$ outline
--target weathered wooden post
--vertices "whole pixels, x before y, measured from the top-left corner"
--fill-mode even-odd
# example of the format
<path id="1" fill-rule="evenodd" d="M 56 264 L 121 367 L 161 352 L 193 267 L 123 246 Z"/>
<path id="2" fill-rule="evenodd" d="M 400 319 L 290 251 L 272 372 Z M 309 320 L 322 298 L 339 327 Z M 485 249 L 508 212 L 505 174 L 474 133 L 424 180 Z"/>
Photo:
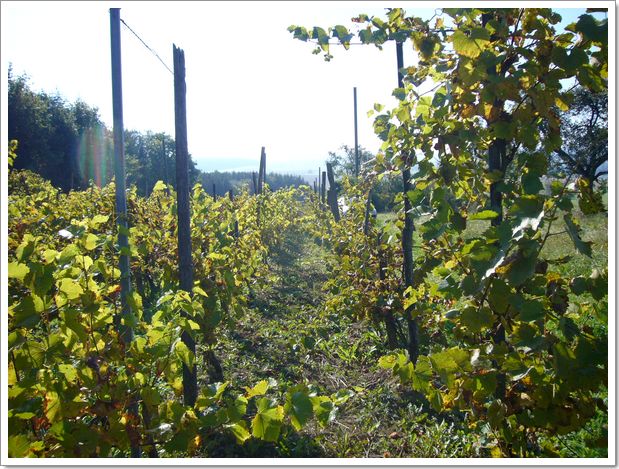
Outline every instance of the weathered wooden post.
<path id="1" fill-rule="evenodd" d="M 404 155 L 402 174 L 403 180 L 404 212 L 404 226 L 402 232 L 403 266 L 403 274 L 405 282 L 405 288 L 413 287 L 413 272 L 414 265 L 413 260 L 413 238 L 414 224 L 411 211 L 412 207 L 408 194 L 412 189 L 409 155 Z M 410 306 L 405 312 L 405 316 L 407 320 L 409 338 L 408 349 L 410 361 L 416 364 L 419 353 L 418 328 L 416 320 L 412 316 Z M 400 70 L 403 68 L 403 50 L 401 42 L 397 42 L 396 47 L 398 74 L 398 87 L 403 89 L 403 76 Z"/>
<path id="2" fill-rule="evenodd" d="M 238 221 L 236 218 L 236 214 L 234 208 L 234 204 L 231 209 L 233 213 L 235 218 L 234 227 L 234 237 L 237 238 L 239 237 L 239 228 Z M 231 188 L 229 191 L 229 198 L 232 203 L 233 204 L 234 202 L 234 198 L 233 191 Z"/>
<path id="3" fill-rule="evenodd" d="M 261 164 L 260 164 L 262 172 L 262 177 L 260 187 L 260 193 L 262 194 L 264 190 L 264 185 L 266 182 L 266 156 L 265 147 L 262 147 L 261 156 Z"/>
<path id="4" fill-rule="evenodd" d="M 189 160 L 187 136 L 186 105 L 185 60 L 184 51 L 173 45 L 174 69 L 175 128 L 176 154 L 177 203 L 178 221 L 178 248 L 180 289 L 187 291 L 191 296 L 193 287 L 193 266 L 191 250 L 190 214 L 189 191 Z M 197 374 L 195 364 L 192 370 L 183 363 L 183 389 L 184 405 L 193 406 L 196 401 L 198 391 L 197 384 Z M 182 341 L 195 356 L 196 346 L 194 338 L 184 330 L 181 336 Z"/>
<path id="5" fill-rule="evenodd" d="M 162 151 L 163 164 L 164 174 L 164 181 L 167 187 L 169 183 L 168 169 L 167 166 L 166 150 L 165 139 L 165 134 L 162 134 L 162 141 L 161 139 Z"/>
<path id="6" fill-rule="evenodd" d="M 217 184 L 213 183 L 213 200 L 216 201 L 217 199 L 216 185 Z"/>
<path id="7" fill-rule="evenodd" d="M 340 222 L 340 217 L 337 196 L 337 186 L 335 180 L 333 169 L 331 163 L 326 163 L 327 169 L 327 175 L 329 182 L 329 188 L 327 192 L 327 202 L 330 208 L 336 222 Z"/>
<path id="8" fill-rule="evenodd" d="M 258 193 L 258 186 L 256 174 L 255 172 L 252 172 L 252 176 L 253 188 L 254 195 L 257 195 Z"/>
<path id="9" fill-rule="evenodd" d="M 114 323 L 121 339 L 127 346 L 133 340 L 133 331 L 131 327 L 123 323 L 123 319 L 128 320 L 131 314 L 128 298 L 131 293 L 129 248 L 128 241 L 128 234 L 129 230 L 127 216 L 124 146 L 124 131 L 122 97 L 122 79 L 120 21 L 120 8 L 110 8 L 111 58 L 113 109 L 113 127 L 115 182 L 115 191 L 118 233 L 120 281 L 121 314 L 114 317 Z M 129 434 L 131 453 L 131 457 L 141 457 L 141 450 L 135 430 L 131 430 Z M 136 417 L 138 416 L 138 406 L 137 401 L 133 400 L 127 406 L 128 413 Z"/>
<path id="10" fill-rule="evenodd" d="M 258 184 L 258 194 L 263 194 L 264 174 L 266 160 L 265 147 L 262 147 L 261 150 L 260 163 L 259 167 Z"/>
<path id="11" fill-rule="evenodd" d="M 369 234 L 370 218 L 371 196 L 371 189 L 368 193 L 365 210 L 364 219 L 364 227 L 363 231 L 366 236 Z"/>
<path id="12" fill-rule="evenodd" d="M 354 130 L 355 152 L 355 176 L 359 178 L 360 167 L 360 163 L 358 145 L 358 137 L 357 114 L 357 89 L 358 88 L 354 87 Z"/>
<path id="13" fill-rule="evenodd" d="M 322 204 L 325 204 L 326 188 L 326 171 L 323 171 L 322 173 L 322 177 L 321 196 L 321 200 Z"/>

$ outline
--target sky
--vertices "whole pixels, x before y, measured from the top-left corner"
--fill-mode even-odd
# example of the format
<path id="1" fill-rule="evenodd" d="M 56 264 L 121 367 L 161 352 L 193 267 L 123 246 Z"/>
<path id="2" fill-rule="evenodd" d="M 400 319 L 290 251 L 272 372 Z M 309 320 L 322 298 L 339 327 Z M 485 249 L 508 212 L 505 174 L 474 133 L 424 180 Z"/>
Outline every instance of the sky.
<path id="1" fill-rule="evenodd" d="M 186 69 L 188 138 L 189 151 L 201 169 L 248 169 L 239 160 L 257 166 L 262 145 L 266 148 L 268 170 L 313 171 L 324 162 L 330 151 L 336 151 L 344 144 L 354 146 L 353 87 L 357 87 L 359 145 L 374 153 L 381 147 L 367 112 L 376 103 L 395 105 L 391 92 L 397 85 L 395 44 L 387 44 L 381 52 L 373 46 L 352 46 L 348 52 L 340 46 L 332 48 L 333 60 L 325 63 L 321 55 L 312 55 L 313 45 L 295 40 L 286 28 L 291 25 L 328 27 L 339 24 L 355 29 L 350 19 L 360 13 L 384 16 L 385 6 L 400 6 L 421 17 L 433 16 L 435 6 L 445 6 L 446 2 L 343 2 L 3 2 L 1 6 L 2 68 L 5 77 L 10 62 L 14 75 L 28 74 L 33 90 L 60 94 L 70 102 L 80 99 L 99 109 L 101 120 L 112 129 L 112 99 L 109 8 L 120 8 L 121 17 L 160 57 L 172 69 L 172 43 L 184 50 Z M 121 30 L 124 123 L 126 129 L 167 133 L 174 136 L 174 109 L 173 76 L 164 66 L 123 24 Z M 584 12 L 583 3 L 573 2 L 567 5 L 582 8 L 559 9 L 566 25 Z M 412 65 L 417 61 L 411 47 L 405 48 L 404 65 Z"/>

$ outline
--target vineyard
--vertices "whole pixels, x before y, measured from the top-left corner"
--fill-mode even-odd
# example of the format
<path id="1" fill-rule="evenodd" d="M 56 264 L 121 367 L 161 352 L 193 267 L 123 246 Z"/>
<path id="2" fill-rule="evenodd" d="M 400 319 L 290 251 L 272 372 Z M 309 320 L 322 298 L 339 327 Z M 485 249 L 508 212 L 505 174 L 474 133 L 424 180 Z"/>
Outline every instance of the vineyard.
<path id="1" fill-rule="evenodd" d="M 340 25 L 329 28 L 290 26 L 294 38 L 317 44 L 316 54 L 332 60 L 330 39 L 347 47 L 356 35 L 363 44 L 379 46 L 394 40 L 398 48 L 397 107 L 374 106 L 374 129 L 384 143 L 379 153 L 356 175 L 330 181 L 326 195 L 305 186 L 271 191 L 262 179 L 255 189 L 215 198 L 198 183 L 189 191 L 192 291 L 182 288 L 178 240 L 180 206 L 175 188 L 159 180 L 148 196 L 139 195 L 135 186 L 126 190 L 126 228 L 118 218 L 116 183 L 63 193 L 34 172 L 9 169 L 8 230 L 8 457 L 39 457 L 349 457 L 454 458 L 495 457 L 608 458 L 609 402 L 608 282 L 608 211 L 613 209 L 611 196 L 586 177 L 550 173 L 550 157 L 562 144 L 559 111 L 569 109 L 576 84 L 598 93 L 608 89 L 607 25 L 587 13 L 560 35 L 552 28 L 559 20 L 550 9 L 446 10 L 430 22 L 392 8 L 385 19 L 359 15 L 356 34 Z M 404 181 L 394 212 L 371 216 L 371 191 L 383 178 L 395 175 Z M 421 58 L 417 66 L 403 67 L 400 48 L 408 39 Z M 129 260 L 130 288 L 123 291 L 119 255 Z M 417 92 L 429 76 L 435 84 L 431 95 Z M 9 166 L 19 157 L 19 142 L 10 147 Z"/>

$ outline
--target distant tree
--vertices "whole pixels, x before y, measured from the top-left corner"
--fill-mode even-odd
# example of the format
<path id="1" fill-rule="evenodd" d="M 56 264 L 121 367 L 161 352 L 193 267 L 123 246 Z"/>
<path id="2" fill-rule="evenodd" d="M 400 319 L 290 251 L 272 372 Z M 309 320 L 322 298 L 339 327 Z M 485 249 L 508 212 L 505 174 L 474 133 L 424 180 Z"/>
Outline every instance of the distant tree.
<path id="1" fill-rule="evenodd" d="M 555 150 L 554 159 L 555 168 L 568 174 L 576 175 L 586 179 L 590 186 L 608 171 L 599 169 L 608 159 L 608 92 L 594 93 L 587 89 L 579 87 L 574 93 L 574 99 L 569 110 L 563 113 L 561 117 L 561 133 L 563 144 L 561 148 Z"/>
<path id="2" fill-rule="evenodd" d="M 354 147 L 350 147 L 347 145 L 342 145 L 337 152 L 329 152 L 327 162 L 331 163 L 336 178 L 340 178 L 345 175 L 351 177 L 355 177 L 355 151 Z M 363 164 L 373 159 L 374 155 L 363 147 L 359 147 L 359 153 L 361 172 L 363 169 Z"/>
<path id="3" fill-rule="evenodd" d="M 8 137 L 19 141 L 20 149 L 20 158 L 15 160 L 15 168 L 35 171 L 55 185 L 66 191 L 87 187 L 89 171 L 81 169 L 78 154 L 81 137 L 95 127 L 102 127 L 97 110 L 80 101 L 73 104 L 68 103 L 59 95 L 50 95 L 44 92 L 36 92 L 31 89 L 27 75 L 14 77 L 9 67 L 8 86 Z M 104 151 L 100 158 L 107 160 L 111 158 L 111 154 Z M 104 137 L 106 132 L 100 132 Z M 86 159 L 84 164 L 89 164 Z"/>
<path id="4" fill-rule="evenodd" d="M 176 187 L 175 140 L 167 134 L 161 132 L 157 133 L 150 131 L 144 133 L 136 130 L 125 130 L 125 149 L 127 184 L 136 186 L 139 194 L 143 196 L 149 195 L 157 181 L 162 181 L 172 187 Z M 189 176 L 190 186 L 200 181 L 200 172 L 189 154 Z"/>
<path id="5" fill-rule="evenodd" d="M 212 194 L 213 190 L 213 184 L 215 184 L 215 189 L 218 196 L 226 195 L 230 189 L 238 192 L 251 186 L 252 172 L 223 172 L 215 171 L 213 172 L 201 172 L 198 179 L 207 193 Z M 306 184 L 302 177 L 290 175 L 274 173 L 267 173 L 266 182 L 272 191 L 287 187 L 297 187 Z"/>

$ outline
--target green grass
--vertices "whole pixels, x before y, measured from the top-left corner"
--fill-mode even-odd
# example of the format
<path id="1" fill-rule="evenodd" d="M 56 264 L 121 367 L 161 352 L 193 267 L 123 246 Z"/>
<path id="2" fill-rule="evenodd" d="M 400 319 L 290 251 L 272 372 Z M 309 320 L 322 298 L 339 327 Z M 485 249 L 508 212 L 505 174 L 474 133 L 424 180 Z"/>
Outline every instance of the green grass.
<path id="1" fill-rule="evenodd" d="M 470 457 L 487 456 L 483 434 L 470 430 L 464 414 L 454 413 L 438 414 L 430 409 L 424 399 L 400 386 L 390 373 L 377 367 L 378 358 L 388 352 L 383 335 L 369 322 L 352 321 L 344 314 L 327 314 L 325 308 L 326 293 L 322 289 L 334 260 L 327 250 L 303 233 L 294 229 L 286 234 L 285 242 L 268 260 L 271 276 L 254 289 L 245 315 L 221 339 L 217 352 L 222 362 L 226 380 L 249 385 L 263 379 L 274 378 L 280 390 L 304 381 L 315 385 L 319 393 L 328 395 L 341 390 L 354 390 L 352 397 L 340 406 L 335 421 L 323 429 L 312 421 L 299 433 L 284 427 L 282 440 L 275 444 L 251 440 L 238 446 L 231 437 L 221 433 L 208 440 L 202 450 L 202 456 L 223 457 Z M 577 253 L 567 235 L 552 236 L 542 254 L 549 259 L 571 254 L 570 261 L 557 267 L 566 275 L 590 275 L 592 269 L 607 266 L 607 217 L 603 214 L 579 218 L 584 231 L 583 238 L 594 244 L 592 259 Z M 607 415 L 600 411 L 583 429 L 565 436 L 550 438 L 562 457 L 605 457 L 608 449 L 595 447 L 607 438 Z M 477 236 L 488 226 L 489 222 L 470 222 L 465 237 Z M 395 213 L 378 214 L 378 222 L 395 218 Z M 571 295 L 572 302 L 587 302 Z M 561 231 L 561 224 L 552 228 Z"/>

